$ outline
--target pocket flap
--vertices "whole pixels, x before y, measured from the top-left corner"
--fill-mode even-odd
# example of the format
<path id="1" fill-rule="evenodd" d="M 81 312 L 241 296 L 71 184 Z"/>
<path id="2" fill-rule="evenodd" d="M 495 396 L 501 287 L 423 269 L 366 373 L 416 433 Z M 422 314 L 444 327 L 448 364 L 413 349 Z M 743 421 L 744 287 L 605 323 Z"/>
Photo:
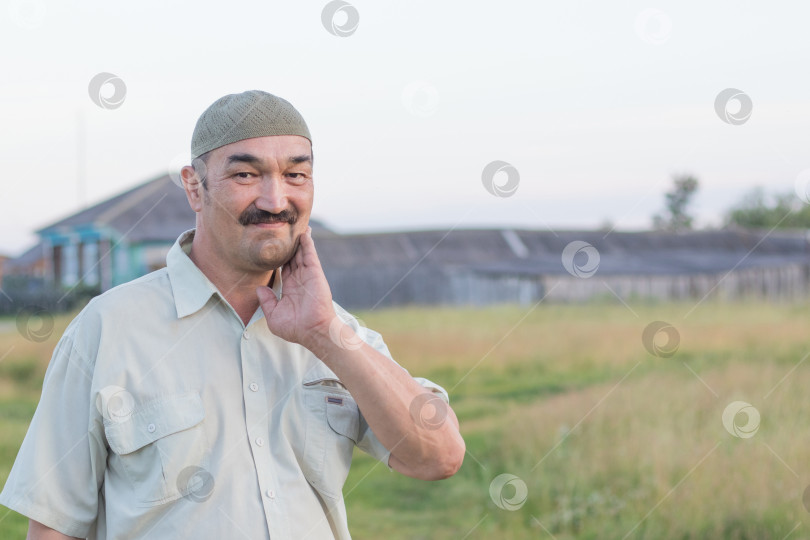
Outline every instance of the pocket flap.
<path id="1" fill-rule="evenodd" d="M 104 427 L 107 439 L 111 449 L 119 455 L 129 454 L 163 437 L 192 427 L 203 421 L 205 415 L 203 403 L 198 393 L 191 393 L 154 400 L 134 409 L 130 416 L 120 422 L 106 422 Z"/>
<path id="2" fill-rule="evenodd" d="M 302 382 L 304 386 L 309 386 L 327 383 L 326 386 L 336 386 L 345 388 L 336 375 L 321 361 L 317 360 L 304 376 Z"/>
<path id="3" fill-rule="evenodd" d="M 359 410 L 354 400 L 349 397 L 342 394 L 336 395 L 325 394 L 324 398 L 326 402 L 326 414 L 329 425 L 336 432 L 344 436 L 349 438 L 356 443 L 358 441 L 359 429 Z"/>

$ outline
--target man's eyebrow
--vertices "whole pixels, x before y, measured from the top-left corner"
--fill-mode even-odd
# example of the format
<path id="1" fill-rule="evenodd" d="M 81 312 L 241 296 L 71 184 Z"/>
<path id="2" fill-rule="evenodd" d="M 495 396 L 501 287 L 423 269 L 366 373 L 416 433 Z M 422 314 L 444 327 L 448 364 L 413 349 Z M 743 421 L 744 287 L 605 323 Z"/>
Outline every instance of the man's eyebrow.
<path id="1" fill-rule="evenodd" d="M 289 157 L 287 161 L 293 164 L 297 164 L 306 162 L 310 162 L 311 164 L 312 160 L 311 155 L 306 154 L 302 155 Z"/>
<path id="2" fill-rule="evenodd" d="M 244 153 L 242 154 L 234 154 L 229 156 L 226 160 L 226 166 L 229 166 L 235 163 L 245 163 L 256 166 L 261 165 L 262 160 L 252 154 Z"/>

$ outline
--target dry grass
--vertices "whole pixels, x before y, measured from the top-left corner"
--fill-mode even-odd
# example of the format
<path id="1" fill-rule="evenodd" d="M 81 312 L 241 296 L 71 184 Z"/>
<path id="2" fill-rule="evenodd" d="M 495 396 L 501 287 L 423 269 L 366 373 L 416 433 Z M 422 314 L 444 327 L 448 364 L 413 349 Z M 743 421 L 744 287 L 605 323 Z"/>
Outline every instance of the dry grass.
<path id="1" fill-rule="evenodd" d="M 454 402 L 470 452 L 459 477 L 448 481 L 465 487 L 439 512 L 446 522 L 458 517 L 455 529 L 428 538 L 461 538 L 483 518 L 470 537 L 551 538 L 633 538 L 783 538 L 795 528 L 792 538 L 806 537 L 810 519 L 801 499 L 810 477 L 810 445 L 804 444 L 810 411 L 805 389 L 810 382 L 809 338 L 810 311 L 803 306 L 753 304 L 703 305 L 684 318 L 692 304 L 631 306 L 636 314 L 620 306 L 541 306 L 526 317 L 526 309 L 505 308 L 471 311 L 365 313 L 363 319 L 385 335 L 393 354 L 414 373 L 432 372 L 448 388 L 456 387 Z M 489 501 L 488 481 L 506 471 L 526 482 L 530 496 L 518 512 L 502 511 Z M 677 354 L 668 360 L 651 356 L 641 344 L 642 329 L 653 320 L 667 320 L 679 330 L 681 341 Z M 738 399 L 752 403 L 761 413 L 760 429 L 752 439 L 735 438 L 726 431 L 720 419 L 727 404 Z M 513 387 L 534 386 L 535 396 L 505 393 L 491 381 L 514 372 Z M 385 528 L 362 527 L 362 537 L 371 539 L 382 532 L 406 539 Z M 422 319 L 432 331 L 425 337 L 416 323 L 397 324 L 397 318 Z M 509 331 L 509 337 L 480 359 Z M 443 359 L 454 358 L 451 370 Z"/>

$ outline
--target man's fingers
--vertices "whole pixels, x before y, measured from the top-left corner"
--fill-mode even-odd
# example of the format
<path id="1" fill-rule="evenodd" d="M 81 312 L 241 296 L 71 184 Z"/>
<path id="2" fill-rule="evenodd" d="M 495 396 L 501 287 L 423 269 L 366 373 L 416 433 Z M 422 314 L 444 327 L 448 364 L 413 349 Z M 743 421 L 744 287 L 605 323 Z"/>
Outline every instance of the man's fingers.
<path id="1" fill-rule="evenodd" d="M 308 248 L 306 245 L 307 232 L 306 231 L 299 236 L 298 241 L 299 245 L 294 258 L 297 265 L 303 265 L 304 263 L 306 252 Z"/>
<path id="2" fill-rule="evenodd" d="M 311 235 L 312 231 L 311 227 L 308 227 L 307 231 L 300 236 L 301 249 L 299 249 L 302 258 L 301 265 L 313 267 L 320 267 L 320 262 L 315 249 L 314 242 Z"/>
<path id="3" fill-rule="evenodd" d="M 266 317 L 273 312 L 278 302 L 275 293 L 268 287 L 263 286 L 257 288 L 256 291 L 257 296 L 260 302 L 261 307 Z"/>

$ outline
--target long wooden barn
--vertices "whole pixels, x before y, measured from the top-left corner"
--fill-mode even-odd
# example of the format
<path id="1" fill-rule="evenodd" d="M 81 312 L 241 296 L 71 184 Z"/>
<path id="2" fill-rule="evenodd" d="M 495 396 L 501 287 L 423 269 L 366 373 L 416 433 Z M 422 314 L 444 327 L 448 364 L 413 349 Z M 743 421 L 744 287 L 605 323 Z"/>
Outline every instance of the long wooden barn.
<path id="1" fill-rule="evenodd" d="M 317 243 L 337 301 L 353 307 L 397 305 L 405 303 L 482 305 L 505 302 L 531 304 L 545 298 L 549 301 L 584 301 L 599 298 L 650 298 L 659 300 L 715 298 L 734 299 L 753 297 L 781 300 L 807 296 L 810 291 L 810 246 L 805 232 L 701 231 L 677 234 L 658 232 L 551 231 L 493 229 L 483 230 L 428 231 L 337 236 Z"/>

